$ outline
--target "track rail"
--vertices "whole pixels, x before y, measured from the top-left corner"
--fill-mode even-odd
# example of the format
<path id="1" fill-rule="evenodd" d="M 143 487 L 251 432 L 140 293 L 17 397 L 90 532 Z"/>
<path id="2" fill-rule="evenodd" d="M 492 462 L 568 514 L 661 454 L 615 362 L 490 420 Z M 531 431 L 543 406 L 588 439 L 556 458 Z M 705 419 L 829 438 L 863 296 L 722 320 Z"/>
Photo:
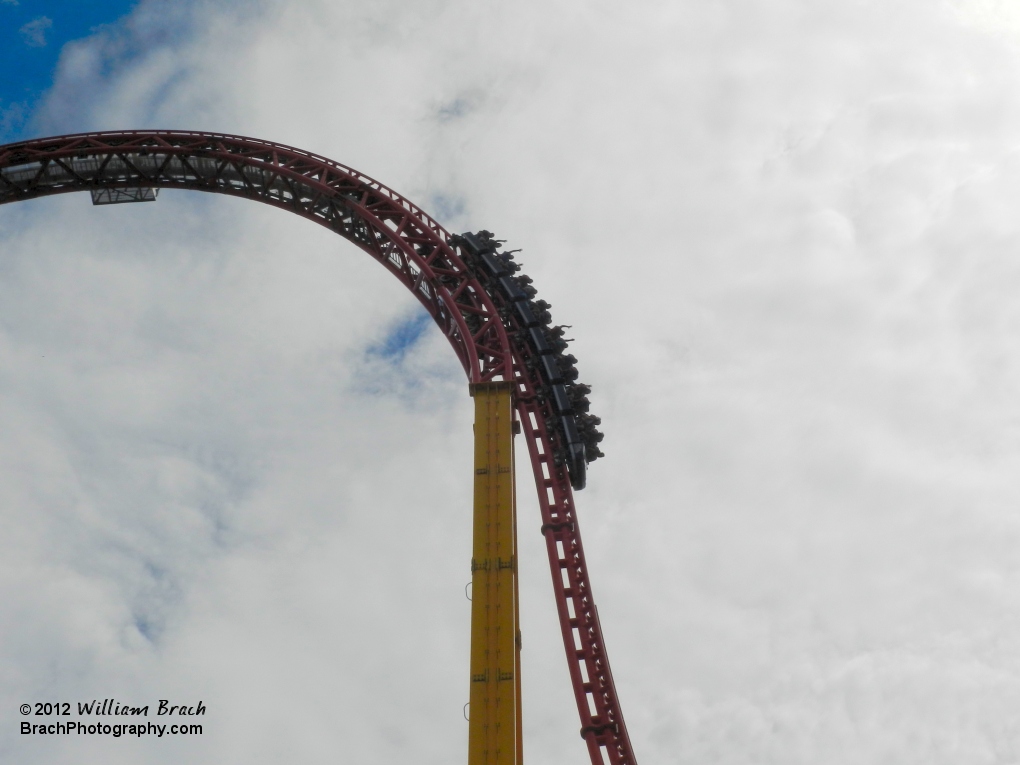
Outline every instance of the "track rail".
<path id="1" fill-rule="evenodd" d="M 513 381 L 515 404 L 532 461 L 562 635 L 582 731 L 593 765 L 632 765 L 636 763 L 617 696 L 589 580 L 572 491 L 585 485 L 586 462 L 598 456 L 596 419 L 588 415 L 584 387 L 571 384 L 577 372 L 564 366 L 562 354 L 542 345 L 559 338 L 548 333 L 547 304 L 534 303 L 530 280 L 512 276 L 517 268 L 488 233 L 452 235 L 416 205 L 372 178 L 322 156 L 272 142 L 231 135 L 174 131 L 121 131 L 59 136 L 0 146 L 0 204 L 77 191 L 92 191 L 94 200 L 155 198 L 147 190 L 174 188 L 220 193 L 251 199 L 288 210 L 335 231 L 371 255 L 399 279 L 423 305 L 446 336 L 462 364 L 470 382 Z"/>

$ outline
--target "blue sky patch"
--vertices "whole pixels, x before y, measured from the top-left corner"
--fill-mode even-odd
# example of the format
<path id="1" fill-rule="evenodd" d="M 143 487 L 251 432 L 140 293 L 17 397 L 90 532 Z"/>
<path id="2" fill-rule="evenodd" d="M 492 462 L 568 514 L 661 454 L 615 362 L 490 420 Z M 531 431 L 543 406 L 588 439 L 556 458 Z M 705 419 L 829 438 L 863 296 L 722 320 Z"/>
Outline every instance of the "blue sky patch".
<path id="1" fill-rule="evenodd" d="M 384 339 L 381 343 L 375 344 L 368 348 L 368 354 L 398 363 L 402 361 L 408 352 L 420 339 L 432 321 L 431 317 L 423 308 L 419 308 L 411 317 L 399 323 Z"/>
<path id="2" fill-rule="evenodd" d="M 458 195 L 436 192 L 429 195 L 429 212 L 439 221 L 445 224 L 449 224 L 465 215 L 466 207 L 464 198 Z"/>
<path id="3" fill-rule="evenodd" d="M 0 0 L 0 140 L 6 142 L 21 138 L 33 110 L 41 95 L 50 87 L 61 50 L 66 43 L 89 36 L 103 26 L 113 23 L 130 13 L 140 0 Z"/>

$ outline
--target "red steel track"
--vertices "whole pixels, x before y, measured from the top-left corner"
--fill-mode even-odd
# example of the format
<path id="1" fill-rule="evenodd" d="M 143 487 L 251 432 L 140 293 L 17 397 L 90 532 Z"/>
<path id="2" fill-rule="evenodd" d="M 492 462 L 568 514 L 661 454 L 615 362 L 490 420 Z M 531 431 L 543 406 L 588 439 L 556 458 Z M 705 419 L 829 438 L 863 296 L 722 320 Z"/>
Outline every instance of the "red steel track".
<path id="1" fill-rule="evenodd" d="M 591 590 L 568 471 L 553 455 L 563 447 L 551 403 L 538 393 L 543 383 L 533 349 L 520 338 L 524 333 L 502 292 L 484 287 L 461 241 L 414 204 L 373 179 L 327 158 L 275 143 L 237 136 L 177 131 L 123 131 L 60 136 L 0 146 L 0 204 L 77 191 L 170 188 L 214 192 L 252 199 L 294 212 L 332 230 L 359 246 L 392 272 L 424 306 L 447 337 L 472 382 L 514 380 L 515 402 L 532 461 L 562 635 L 584 738 L 593 765 L 632 765 L 636 763 L 619 703 Z"/>

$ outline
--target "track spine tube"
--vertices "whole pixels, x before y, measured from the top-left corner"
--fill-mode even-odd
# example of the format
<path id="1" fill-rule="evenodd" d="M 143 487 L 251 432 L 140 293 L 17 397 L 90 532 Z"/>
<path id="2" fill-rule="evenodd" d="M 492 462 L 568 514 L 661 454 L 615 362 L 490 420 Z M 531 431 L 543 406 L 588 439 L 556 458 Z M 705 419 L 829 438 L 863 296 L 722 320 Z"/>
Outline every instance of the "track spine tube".
<path id="1" fill-rule="evenodd" d="M 628 732 L 620 709 L 616 690 L 606 655 L 601 627 L 594 604 L 570 484 L 563 468 L 552 464 L 548 437 L 541 426 L 543 419 L 534 404 L 518 400 L 518 410 L 528 445 L 537 487 L 545 537 L 562 636 L 582 731 L 593 765 L 604 763 L 600 748 L 605 746 L 610 765 L 636 765 Z M 589 695 L 596 711 L 593 715 L 589 707 Z M 543 464 L 551 477 L 544 479 Z M 566 570 L 567 583 L 562 582 Z M 533 413 L 537 424 L 531 423 Z"/>

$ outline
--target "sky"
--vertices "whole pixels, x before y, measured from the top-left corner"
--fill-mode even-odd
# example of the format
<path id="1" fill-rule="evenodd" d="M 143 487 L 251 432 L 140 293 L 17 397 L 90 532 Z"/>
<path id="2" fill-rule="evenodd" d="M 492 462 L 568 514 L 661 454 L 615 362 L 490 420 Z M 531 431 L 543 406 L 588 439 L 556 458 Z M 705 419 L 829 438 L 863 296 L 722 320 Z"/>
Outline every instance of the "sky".
<path id="1" fill-rule="evenodd" d="M 1020 309 L 1020 12 L 1003 0 L 783 0 L 499 1 L 167 0 L 79 5 L 2 2 L 4 140 L 90 130 L 158 127 L 248 134 L 318 152 L 377 178 L 435 214 L 450 231 L 489 229 L 512 245 L 558 323 L 571 324 L 572 349 L 607 438 L 577 504 L 596 603 L 639 763 L 1020 764 Z M 466 753 L 471 401 L 456 357 L 398 284 L 352 245 L 294 215 L 239 200 L 167 190 L 155 204 L 92 208 L 86 195 L 70 195 L 0 207 L 0 762 L 34 763 L 463 761 Z M 548 578 L 537 505 L 519 476 L 525 755 L 534 764 L 585 764 Z M 206 704 L 203 736 L 168 739 L 21 737 L 19 704 L 93 699 Z"/>
<path id="2" fill-rule="evenodd" d="M 75 0 L 0 0 L 0 140 L 11 141 L 23 136 L 22 132 L 40 98 L 53 82 L 53 76 L 60 52 L 66 43 L 94 34 L 103 28 L 113 26 L 137 4 L 136 0 L 102 0 L 86 3 Z"/>

